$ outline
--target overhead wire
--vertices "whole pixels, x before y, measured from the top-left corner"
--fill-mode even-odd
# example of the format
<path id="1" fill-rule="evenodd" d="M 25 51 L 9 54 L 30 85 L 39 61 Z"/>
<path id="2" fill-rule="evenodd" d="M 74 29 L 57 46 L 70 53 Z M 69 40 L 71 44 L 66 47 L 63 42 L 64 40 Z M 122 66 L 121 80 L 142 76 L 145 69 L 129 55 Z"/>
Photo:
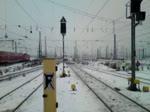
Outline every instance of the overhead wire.
<path id="1" fill-rule="evenodd" d="M 126 28 L 131 27 L 130 23 L 126 24 L 125 25 L 120 27 L 116 29 L 116 34 L 118 33 L 122 33 L 120 31 L 124 30 Z M 105 37 L 111 35 L 112 33 L 108 34 L 106 34 L 106 35 L 102 37 Z M 143 29 L 139 31 L 144 31 L 146 29 Z M 145 27 L 148 28 L 150 27 L 150 26 Z M 148 18 L 150 15 L 147 15 Z M 149 21 L 150 19 L 148 20 L 145 21 Z M 126 31 L 128 30 L 127 28 Z"/>
<path id="2" fill-rule="evenodd" d="M 88 27 L 95 19 L 105 7 L 109 1 L 110 0 L 107 0 L 103 5 L 98 11 L 95 15 L 94 18 L 92 18 L 88 24 L 87 24 L 85 28 L 89 28 Z M 79 34 L 81 35 L 85 30 L 86 29 L 82 30 L 83 31 Z"/>
<path id="3" fill-rule="evenodd" d="M 76 9 L 72 7 L 58 3 L 52 0 L 49 0 L 51 3 L 57 6 L 65 9 L 74 13 L 75 13 L 85 16 L 92 18 L 94 18 L 98 20 L 105 21 L 107 21 L 112 22 L 113 20 L 109 18 L 102 17 L 98 16 L 94 17 L 96 16 L 93 14 L 88 13 L 78 9 Z M 119 21 L 117 22 L 122 22 L 126 23 L 126 21 Z"/>
<path id="4" fill-rule="evenodd" d="M 31 0 L 33 4 L 37 10 L 40 15 L 41 13 L 41 12 L 39 8 L 34 0 Z"/>
<path id="5" fill-rule="evenodd" d="M 107 22 L 106 21 L 112 22 L 111 23 L 111 25 L 113 20 L 111 19 L 100 17 L 100 20 L 97 15 L 95 18 L 95 15 L 87 13 L 88 12 L 84 12 L 80 10 L 76 9 L 73 8 L 65 5 L 63 5 L 53 1 L 54 0 L 49 0 L 49 1 L 57 6 L 61 7 L 67 10 L 72 11 L 75 13 L 77 13 L 85 16 L 90 17 L 93 19 L 96 18 L 94 19 L 99 19 L 99 20 Z M 123 21 L 119 21 L 121 20 L 117 19 L 114 21 L 121 22 L 125 22 Z M 84 30 L 86 29 L 85 27 Z M 125 23 L 127 23 L 126 21 Z"/>
<path id="6" fill-rule="evenodd" d="M 38 24 L 33 18 L 24 8 L 25 7 L 21 7 L 23 6 L 17 1 L 19 0 L 15 0 L 15 1 L 17 4 L 24 12 L 37 26 Z"/>
<path id="7" fill-rule="evenodd" d="M 18 36 L 24 37 L 26 37 L 22 35 L 15 32 L 11 31 L 7 29 L 0 29 L 2 30 L 6 31 L 5 30 L 10 33 L 14 34 Z"/>
<path id="8" fill-rule="evenodd" d="M 124 30 L 126 28 L 130 27 L 131 26 L 130 23 L 126 23 L 128 24 L 124 26 L 122 26 L 116 29 L 116 33 L 122 33 L 120 31 Z M 107 36 L 111 34 L 113 33 L 111 33 L 107 35 L 105 36 Z M 144 28 L 143 30 L 139 30 L 141 31 L 145 30 Z M 147 15 L 148 18 L 150 15 Z M 128 29 L 125 30 L 127 31 Z M 148 27 L 149 27 L 149 26 L 148 25 Z"/>
<path id="9" fill-rule="evenodd" d="M 93 16 L 93 18 L 94 18 L 94 17 Z M 119 30 L 120 30 L 120 29 L 119 28 Z M 112 34 L 112 33 L 111 32 L 111 34 Z"/>
<path id="10" fill-rule="evenodd" d="M 78 14 L 84 15 L 88 17 L 93 18 L 95 16 L 92 14 L 90 14 L 86 12 L 82 11 L 78 9 L 73 8 L 69 6 L 64 5 L 56 2 L 52 0 L 49 0 L 51 3 L 55 5 L 63 8 L 69 11 L 71 11 Z M 110 19 L 102 17 L 97 17 L 100 19 L 98 20 L 107 21 L 105 20 L 112 21 Z"/>
<path id="11" fill-rule="evenodd" d="M 40 26 L 40 29 L 44 32 L 45 32 L 39 24 L 34 20 L 34 19 L 25 9 L 18 1 L 19 0 L 15 0 L 15 1 L 19 7 L 23 10 L 26 15 L 38 26 Z M 45 34 L 46 34 L 47 33 L 45 33 Z"/>
<path id="12" fill-rule="evenodd" d="M 38 16 L 40 17 L 42 13 L 34 0 L 31 0 L 39 15 Z M 42 29 L 44 31 L 45 33 L 46 36 L 46 33 L 43 29 L 44 28 L 45 28 L 43 25 L 38 23 L 38 25 L 40 25 Z"/>
<path id="13" fill-rule="evenodd" d="M 147 28 L 150 28 L 150 26 L 144 26 L 144 29 L 143 27 L 139 29 L 137 29 L 138 36 L 137 34 L 136 37 L 139 37 L 143 35 L 143 36 L 149 34 L 149 29 Z M 145 31 L 146 31 L 146 32 L 145 33 Z"/>

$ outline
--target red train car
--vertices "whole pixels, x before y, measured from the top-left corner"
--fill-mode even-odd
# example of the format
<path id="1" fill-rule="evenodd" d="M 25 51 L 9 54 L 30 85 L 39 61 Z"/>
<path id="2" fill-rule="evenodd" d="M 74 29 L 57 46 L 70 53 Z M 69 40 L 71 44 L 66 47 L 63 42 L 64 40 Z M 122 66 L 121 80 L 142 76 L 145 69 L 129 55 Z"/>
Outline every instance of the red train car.
<path id="1" fill-rule="evenodd" d="M 19 62 L 28 61 L 30 60 L 30 55 L 21 53 L 17 53 L 2 51 L 0 51 L 0 64 L 4 64 L 15 63 Z"/>
<path id="2" fill-rule="evenodd" d="M 29 61 L 30 59 L 30 55 L 28 54 L 23 54 L 23 61 Z"/>

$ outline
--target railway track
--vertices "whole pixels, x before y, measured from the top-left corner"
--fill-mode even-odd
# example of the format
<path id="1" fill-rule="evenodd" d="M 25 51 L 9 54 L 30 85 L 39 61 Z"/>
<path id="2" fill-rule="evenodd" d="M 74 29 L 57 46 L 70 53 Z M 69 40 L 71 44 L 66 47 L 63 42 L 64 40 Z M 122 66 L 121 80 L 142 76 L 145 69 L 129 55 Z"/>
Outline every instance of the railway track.
<path id="1" fill-rule="evenodd" d="M 2 81 L 11 79 L 19 76 L 23 74 L 23 73 L 27 73 L 25 74 L 33 72 L 37 70 L 41 69 L 41 65 L 40 67 L 33 68 L 26 70 L 13 73 L 8 74 L 6 75 L 0 76 L 0 83 Z"/>
<path id="2" fill-rule="evenodd" d="M 1 105 L 0 106 L 1 109 L 0 110 L 3 112 L 16 112 L 17 109 L 23 105 L 23 103 L 27 101 L 33 93 L 35 93 L 40 87 L 43 83 L 41 80 L 41 78 L 42 76 L 40 75 L 43 73 L 41 73 L 39 74 L 33 78 L 23 84 L 16 88 L 12 90 L 6 94 L 0 97 L 0 104 L 3 104 Z M 39 76 L 40 76 L 41 76 L 40 78 Z"/>
<path id="3" fill-rule="evenodd" d="M 41 83 L 38 87 L 33 90 L 23 101 L 18 104 L 19 105 L 15 107 L 12 111 L 13 112 L 15 112 L 27 101 L 33 94 L 34 93 L 41 87 L 43 83 Z"/>
<path id="4" fill-rule="evenodd" d="M 150 73 L 144 72 L 139 71 L 139 73 L 144 73 L 142 74 L 150 75 Z M 150 71 L 149 70 L 149 72 L 150 72 Z"/>
<path id="5" fill-rule="evenodd" d="M 14 92 L 22 87 L 27 84 L 41 75 L 43 73 L 41 73 L 39 74 L 33 78 L 22 84 L 9 92 L 4 95 L 0 97 L 0 101 L 1 100 L 10 94 Z"/>
<path id="6" fill-rule="evenodd" d="M 118 73 L 113 71 L 110 72 L 105 70 L 102 70 L 95 68 L 83 67 L 85 68 L 89 68 L 87 69 L 93 70 L 99 72 L 104 73 L 118 77 L 125 79 L 128 79 L 126 78 L 131 77 L 131 75 L 122 73 Z M 141 80 L 140 81 L 141 83 L 150 85 L 150 79 L 148 79 L 140 77 L 135 77 Z"/>
<path id="7" fill-rule="evenodd" d="M 104 105 L 108 108 L 110 112 L 150 112 L 150 110 L 138 103 L 131 99 L 126 96 L 108 85 L 100 80 L 94 77 L 88 73 L 84 71 L 80 68 L 76 67 L 78 66 L 70 65 L 71 68 L 83 82 L 97 97 L 100 101 L 104 103 Z"/>

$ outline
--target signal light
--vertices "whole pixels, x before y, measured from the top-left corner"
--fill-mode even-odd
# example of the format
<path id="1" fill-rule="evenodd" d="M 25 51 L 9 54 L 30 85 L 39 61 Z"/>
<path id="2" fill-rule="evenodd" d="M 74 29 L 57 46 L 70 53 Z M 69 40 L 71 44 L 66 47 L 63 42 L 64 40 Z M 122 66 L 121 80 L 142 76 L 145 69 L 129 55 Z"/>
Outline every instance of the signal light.
<path id="1" fill-rule="evenodd" d="M 140 6 L 140 5 L 142 1 L 143 0 L 131 0 L 131 13 L 136 13 L 140 12 L 141 7 Z"/>
<path id="2" fill-rule="evenodd" d="M 136 13 L 136 21 L 144 21 L 145 20 L 146 12 L 140 12 Z"/>

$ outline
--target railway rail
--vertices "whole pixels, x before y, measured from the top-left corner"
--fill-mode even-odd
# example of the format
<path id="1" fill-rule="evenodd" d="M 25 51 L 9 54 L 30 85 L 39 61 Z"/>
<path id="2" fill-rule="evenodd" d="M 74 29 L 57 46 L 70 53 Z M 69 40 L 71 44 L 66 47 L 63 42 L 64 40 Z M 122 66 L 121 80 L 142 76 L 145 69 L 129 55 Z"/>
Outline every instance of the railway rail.
<path id="1" fill-rule="evenodd" d="M 40 67 L 32 68 L 27 70 L 15 72 L 16 73 L 11 73 L 6 75 L 0 76 L 0 81 L 2 81 L 14 78 L 19 76 L 23 74 L 23 73 L 27 73 L 25 74 L 33 72 L 42 68 L 41 65 Z"/>
<path id="2" fill-rule="evenodd" d="M 4 104 L 0 106 L 0 108 L 1 108 L 3 109 L 0 111 L 4 112 L 2 111 L 6 112 L 4 111 L 8 112 L 6 111 L 10 112 L 8 111 L 12 112 L 16 112 L 33 94 L 34 93 L 42 86 L 43 82 L 41 80 L 41 76 L 42 78 L 41 74 L 43 73 L 41 73 L 31 79 L 24 83 L 18 87 L 17 87 L 4 95 L 0 97 L 0 104 Z M 8 104 L 11 102 L 13 105 Z M 7 107 L 7 111 L 6 109 L 5 107 Z M 33 86 L 30 86 L 31 85 Z"/>
<path id="3" fill-rule="evenodd" d="M 39 74 L 26 82 L 17 87 L 4 95 L 0 97 L 0 101 L 1 100 L 10 94 L 14 92 L 22 87 L 27 84 L 41 75 L 43 73 L 41 73 Z"/>
<path id="4" fill-rule="evenodd" d="M 96 68 L 92 68 L 86 67 L 84 65 L 84 67 L 95 71 L 104 73 L 118 77 L 126 79 L 129 77 L 131 77 L 131 75 L 122 73 L 118 73 L 113 71 L 110 72 L 105 70 L 101 70 Z M 150 85 L 150 79 L 148 79 L 140 77 L 135 77 L 141 80 L 140 81 L 141 83 Z"/>
<path id="5" fill-rule="evenodd" d="M 139 71 L 139 73 L 144 73 L 142 74 L 150 75 L 150 73 L 144 72 Z M 150 72 L 150 71 L 149 70 L 149 72 Z"/>
<path id="6" fill-rule="evenodd" d="M 15 112 L 27 101 L 33 94 L 34 93 L 41 87 L 43 83 L 42 83 L 38 86 L 36 86 L 38 87 L 34 89 L 23 101 L 18 104 L 19 105 L 15 107 L 12 111 L 13 112 Z"/>
<path id="7" fill-rule="evenodd" d="M 150 110 L 138 103 L 116 90 L 100 80 L 86 72 L 74 65 L 70 65 L 71 68 L 74 72 L 84 83 L 97 97 L 100 101 L 104 103 L 104 104 L 110 111 L 111 112 L 150 112 Z M 116 105 L 113 104 L 115 103 Z M 126 107 L 131 107 L 129 108 Z"/>

